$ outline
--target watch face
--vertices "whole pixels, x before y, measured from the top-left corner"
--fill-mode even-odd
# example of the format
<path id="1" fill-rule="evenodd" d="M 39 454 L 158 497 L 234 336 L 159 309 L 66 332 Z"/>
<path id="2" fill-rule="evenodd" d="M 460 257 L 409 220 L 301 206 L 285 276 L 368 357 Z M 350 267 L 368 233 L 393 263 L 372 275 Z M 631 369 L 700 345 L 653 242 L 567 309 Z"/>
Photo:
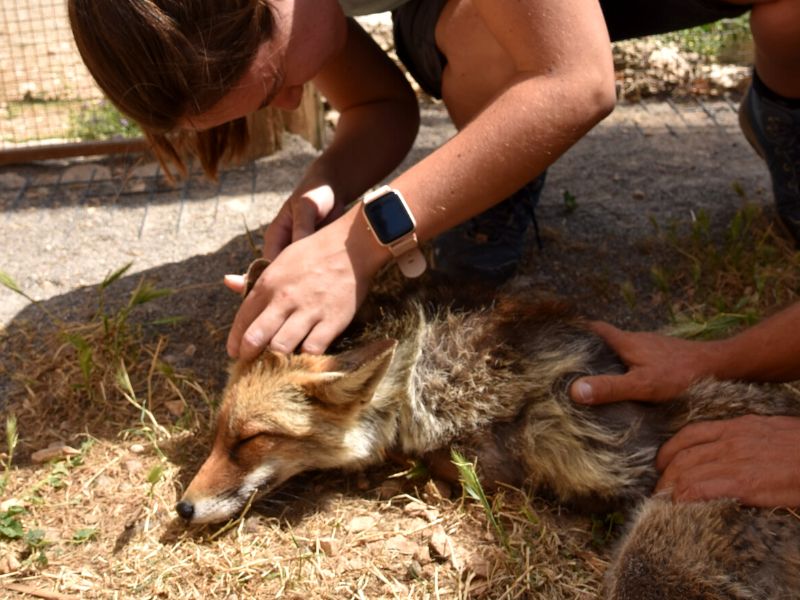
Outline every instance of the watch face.
<path id="1" fill-rule="evenodd" d="M 377 238 L 384 244 L 388 244 L 413 231 L 415 226 L 409 211 L 400 197 L 395 192 L 388 192 L 382 196 L 364 205 L 365 214 Z"/>

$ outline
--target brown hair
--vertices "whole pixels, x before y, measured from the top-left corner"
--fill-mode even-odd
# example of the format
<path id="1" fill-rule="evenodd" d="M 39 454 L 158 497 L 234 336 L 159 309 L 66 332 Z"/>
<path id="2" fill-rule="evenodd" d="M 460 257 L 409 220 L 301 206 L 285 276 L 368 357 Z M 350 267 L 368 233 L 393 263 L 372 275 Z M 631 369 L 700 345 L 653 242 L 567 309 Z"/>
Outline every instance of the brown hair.
<path id="1" fill-rule="evenodd" d="M 272 36 L 274 20 L 266 0 L 68 0 L 69 18 L 78 49 L 86 65 L 102 90 L 118 109 L 136 121 L 141 127 L 160 162 L 169 174 L 168 163 L 173 163 L 183 174 L 187 173 L 181 152 L 188 150 L 197 155 L 206 173 L 215 178 L 220 160 L 240 154 L 248 142 L 247 124 L 244 117 L 199 133 L 178 131 L 178 123 L 183 117 L 200 114 L 218 102 L 244 74 L 262 43 Z"/>

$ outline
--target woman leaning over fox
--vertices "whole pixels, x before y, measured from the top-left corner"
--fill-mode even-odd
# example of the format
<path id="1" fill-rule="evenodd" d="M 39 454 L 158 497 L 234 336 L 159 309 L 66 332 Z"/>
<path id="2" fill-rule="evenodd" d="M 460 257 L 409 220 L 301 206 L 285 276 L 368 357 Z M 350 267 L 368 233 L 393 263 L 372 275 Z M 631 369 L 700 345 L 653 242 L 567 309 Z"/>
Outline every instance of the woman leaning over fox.
<path id="1" fill-rule="evenodd" d="M 190 146 L 211 176 L 222 157 L 242 151 L 247 139 L 243 116 L 267 105 L 296 109 L 305 83 L 312 81 L 341 115 L 332 143 L 316 158 L 264 234 L 264 255 L 273 261 L 239 309 L 228 340 L 228 351 L 233 357 L 252 358 L 262 350 L 321 352 L 349 323 L 364 298 L 372 276 L 393 258 L 392 246 L 381 243 L 371 231 L 361 206 L 346 207 L 389 174 L 409 151 L 420 119 L 415 96 L 402 74 L 350 16 L 393 9 L 397 53 L 428 94 L 441 97 L 458 131 L 452 139 L 388 183 L 406 202 L 394 201 L 405 219 L 417 227 L 404 233 L 411 242 L 432 240 L 436 267 L 458 277 L 475 276 L 500 280 L 514 272 L 548 166 L 614 108 L 615 84 L 609 41 L 686 27 L 749 11 L 757 51 L 754 81 L 741 107 L 743 130 L 770 167 L 777 210 L 790 234 L 800 241 L 800 146 L 792 141 L 800 138 L 800 3 L 795 0 L 665 0 L 658 2 L 630 0 L 69 0 L 70 19 L 81 55 L 104 92 L 125 113 L 140 124 L 162 162 L 183 166 L 178 148 Z M 695 460 L 705 464 L 712 459 L 703 437 L 689 447 Z M 767 503 L 789 498 L 800 505 L 800 483 L 794 480 L 794 495 L 767 497 Z M 229 277 L 229 287 L 241 287 L 241 278 Z M 796 437 L 800 427 L 792 420 L 789 435 Z"/>

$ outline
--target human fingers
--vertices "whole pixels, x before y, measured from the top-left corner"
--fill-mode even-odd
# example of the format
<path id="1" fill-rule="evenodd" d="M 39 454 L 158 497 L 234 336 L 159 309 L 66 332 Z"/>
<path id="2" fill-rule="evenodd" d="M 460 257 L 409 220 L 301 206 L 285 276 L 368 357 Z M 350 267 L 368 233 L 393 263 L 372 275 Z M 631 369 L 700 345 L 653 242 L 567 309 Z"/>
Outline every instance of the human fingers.
<path id="1" fill-rule="evenodd" d="M 582 377 L 574 381 L 570 387 L 570 395 L 575 402 L 588 405 L 603 404 L 627 400 L 659 400 L 651 385 L 644 381 L 634 370 L 622 375 L 598 375 Z"/>
<path id="2" fill-rule="evenodd" d="M 262 254 L 268 260 L 273 261 L 280 253 L 292 240 L 292 215 L 288 204 L 285 204 L 264 232 Z"/>
<path id="3" fill-rule="evenodd" d="M 675 480 L 666 481 L 661 478 L 653 493 L 668 492 L 674 502 L 686 502 L 705 501 L 722 498 L 733 498 L 743 500 L 747 493 L 739 477 L 722 472 L 714 465 L 704 465 L 694 469 Z"/>
<path id="4" fill-rule="evenodd" d="M 717 441 L 690 446 L 679 451 L 663 470 L 655 491 L 668 487 L 674 487 L 675 481 L 689 473 L 696 468 L 711 464 L 719 464 L 721 460 L 731 461 L 732 457 L 726 451 L 728 445 L 721 441 Z"/>
<path id="5" fill-rule="evenodd" d="M 292 313 L 290 306 L 281 306 L 274 302 L 270 302 L 260 313 L 256 315 L 245 329 L 240 339 L 238 350 L 238 357 L 244 360 L 250 360 L 257 357 L 271 342 L 274 336 L 282 327 Z M 282 349 L 278 351 L 291 352 L 293 347 L 287 350 Z"/>
<path id="6" fill-rule="evenodd" d="M 622 350 L 624 349 L 633 333 L 622 330 L 609 323 L 602 321 L 591 321 L 588 325 L 589 329 L 600 337 L 619 354 L 622 354 Z"/>
<path id="7" fill-rule="evenodd" d="M 288 354 L 294 351 L 306 337 L 316 324 L 318 320 L 318 316 L 314 313 L 302 310 L 297 310 L 290 314 L 279 327 L 269 342 L 269 348 L 275 351 Z"/>
<path id="8" fill-rule="evenodd" d="M 292 200 L 292 224 L 291 241 L 294 242 L 304 238 L 314 233 L 316 229 L 316 224 L 319 218 L 319 208 L 315 202 L 309 198 L 303 196 Z"/>
<path id="9" fill-rule="evenodd" d="M 236 293 L 240 294 L 244 291 L 245 285 L 245 277 L 242 275 L 228 274 L 224 276 L 224 284 L 227 288 Z"/>
<path id="10" fill-rule="evenodd" d="M 261 330 L 253 330 L 245 343 L 245 336 L 251 325 L 266 309 L 271 297 L 257 283 L 249 295 L 245 298 L 235 316 L 228 337 L 226 347 L 229 355 L 233 358 L 245 358 L 241 354 L 241 349 L 244 344 L 248 348 L 248 355 L 253 352 L 253 347 L 264 347 L 269 341 L 271 334 L 264 340 L 260 339 L 268 332 L 261 333 Z"/>
<path id="11" fill-rule="evenodd" d="M 715 442 L 721 438 L 728 421 L 704 421 L 689 424 L 681 429 L 660 448 L 656 460 L 656 468 L 663 472 L 679 452 L 691 447 Z"/>
<path id="12" fill-rule="evenodd" d="M 344 329 L 347 325 L 346 323 L 342 324 L 327 320 L 321 320 L 313 327 L 306 337 L 302 345 L 302 351 L 311 354 L 322 354 L 333 341 Z"/>

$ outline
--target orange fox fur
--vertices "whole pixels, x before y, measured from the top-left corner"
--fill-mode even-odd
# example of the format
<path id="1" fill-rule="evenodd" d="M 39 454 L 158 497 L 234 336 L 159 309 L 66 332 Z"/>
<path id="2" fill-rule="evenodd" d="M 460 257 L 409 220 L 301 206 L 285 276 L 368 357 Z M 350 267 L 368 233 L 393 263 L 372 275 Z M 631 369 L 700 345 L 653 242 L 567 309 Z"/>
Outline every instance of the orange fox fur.
<path id="1" fill-rule="evenodd" d="M 581 374 L 623 372 L 624 366 L 605 344 L 559 304 L 535 302 L 518 293 L 464 309 L 411 293 L 390 310 L 385 301 L 366 307 L 340 353 L 326 356 L 264 354 L 253 362 L 234 364 L 218 418 L 216 437 L 210 454 L 176 508 L 187 521 L 199 523 L 225 520 L 238 512 L 256 489 L 267 493 L 292 476 L 307 469 L 356 468 L 380 462 L 389 450 L 422 457 L 453 447 L 477 461 L 482 482 L 490 487 L 499 482 L 526 483 L 566 503 L 598 509 L 638 505 L 637 515 L 607 576 L 607 597 L 636 600 L 679 598 L 786 598 L 800 595 L 800 521 L 779 511 L 748 510 L 731 501 L 676 506 L 662 498 L 647 498 L 657 478 L 653 460 L 660 444 L 688 422 L 747 414 L 800 414 L 798 402 L 771 388 L 709 381 L 694 386 L 686 395 L 662 406 L 627 403 L 591 408 L 576 406 L 568 397 L 569 384 Z"/>

